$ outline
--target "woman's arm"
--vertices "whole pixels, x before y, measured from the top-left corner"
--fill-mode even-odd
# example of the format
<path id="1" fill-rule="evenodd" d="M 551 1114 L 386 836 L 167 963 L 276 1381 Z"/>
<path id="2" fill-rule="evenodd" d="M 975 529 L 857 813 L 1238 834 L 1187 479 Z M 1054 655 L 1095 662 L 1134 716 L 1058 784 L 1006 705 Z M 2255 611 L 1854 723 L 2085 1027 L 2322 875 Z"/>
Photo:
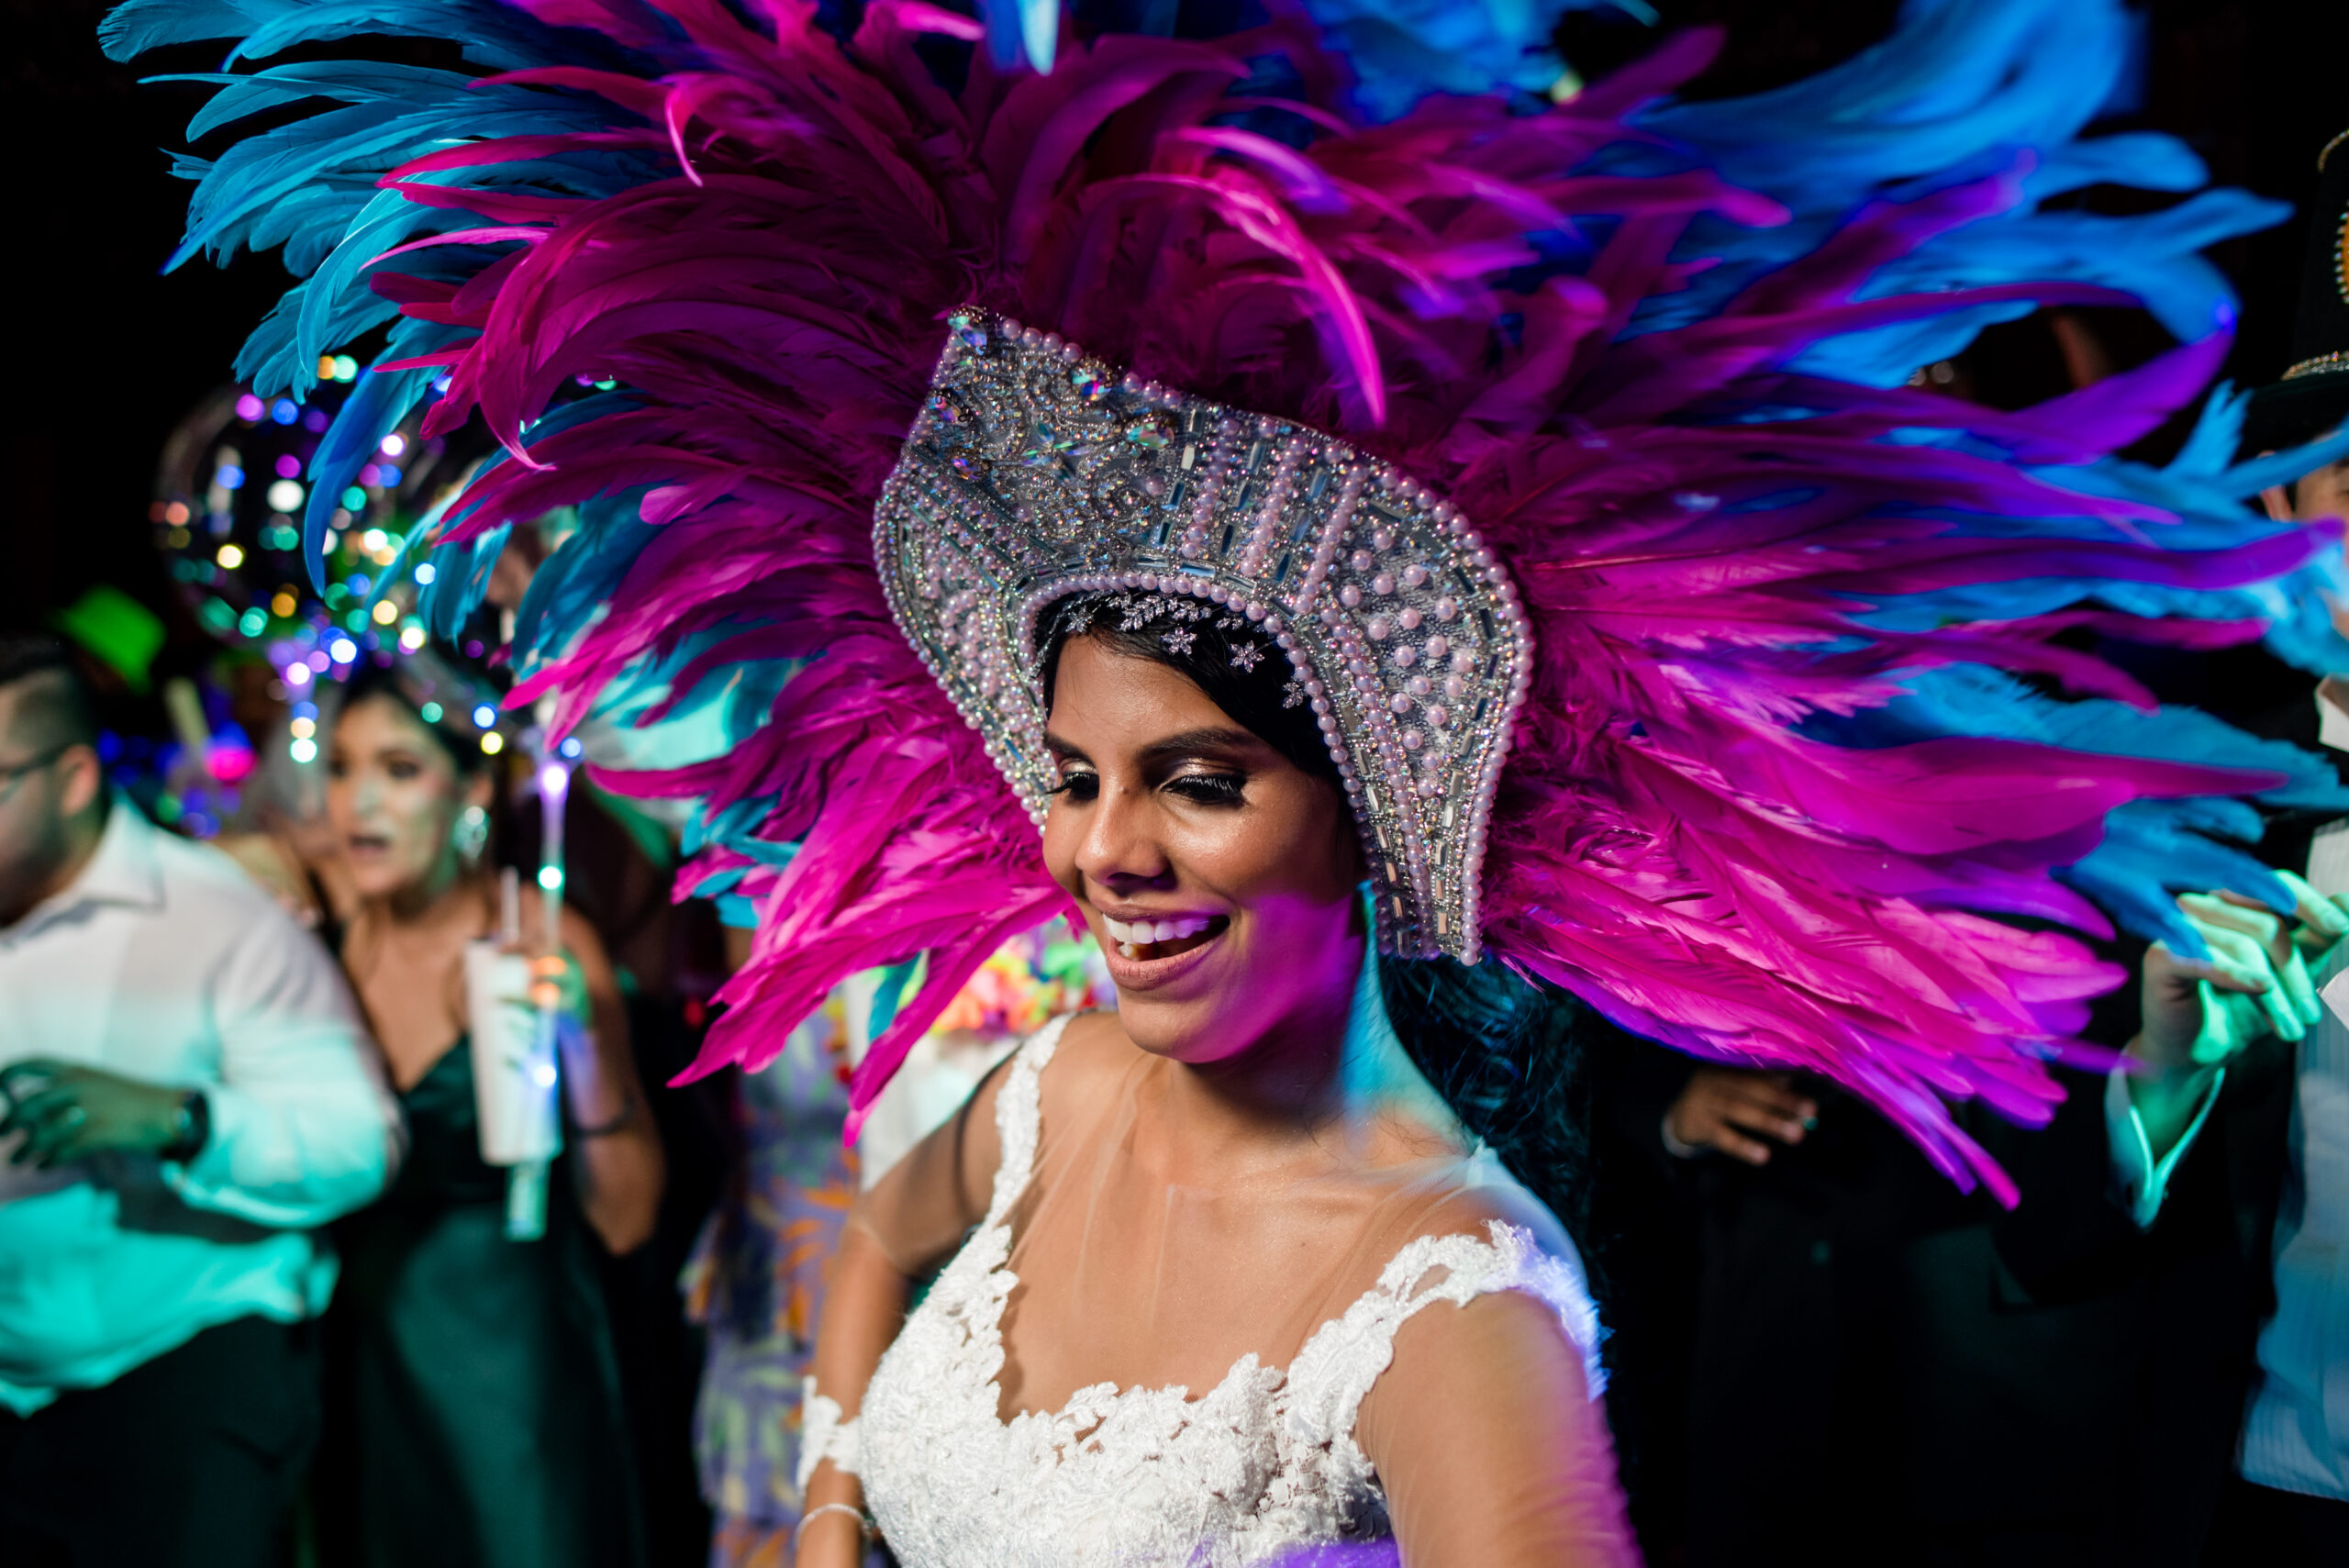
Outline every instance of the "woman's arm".
<path id="1" fill-rule="evenodd" d="M 923 1139 L 856 1203 L 829 1273 L 814 1360 L 811 1393 L 838 1404 L 841 1422 L 856 1420 L 872 1374 L 902 1326 L 912 1281 L 948 1257 L 972 1226 L 984 1219 L 1000 1152 L 995 1109 L 1004 1065 L 998 1064 L 953 1118 Z M 863 1509 L 863 1485 L 855 1475 L 827 1458 L 817 1464 L 805 1487 L 798 1568 L 852 1568 L 863 1558 L 859 1521 L 828 1504 Z"/>
<path id="2" fill-rule="evenodd" d="M 1406 1568 L 1632 1568 L 1641 1561 L 1627 1520 L 1603 1406 L 1590 1396 L 1583 1356 L 1564 1332 L 1555 1310 L 1533 1296 L 1511 1291 L 1475 1297 L 1463 1307 L 1441 1302 L 1423 1308 L 1397 1331 L 1392 1362 L 1363 1402 L 1355 1439 L 1380 1476 Z"/>
<path id="3" fill-rule="evenodd" d="M 581 1015 L 586 1029 L 566 1033 L 562 1068 L 582 1208 L 607 1251 L 617 1255 L 631 1251 L 651 1237 L 665 1178 L 665 1163 L 656 1124 L 634 1066 L 626 1011 L 616 974 L 592 926 L 573 910 L 565 909 L 561 919 L 562 944 L 576 968 L 576 986 L 565 1005 Z"/>
<path id="4" fill-rule="evenodd" d="M 853 1217 L 845 1229 L 832 1262 L 818 1331 L 811 1390 L 840 1404 L 842 1422 L 854 1420 L 860 1413 L 863 1391 L 903 1321 L 912 1280 L 890 1258 L 874 1233 Z M 865 1502 L 860 1479 L 828 1458 L 818 1462 L 804 1489 L 802 1528 L 796 1562 L 799 1568 L 852 1568 L 863 1559 L 863 1542 L 860 1520 L 829 1506 L 845 1505 L 863 1514 Z"/>

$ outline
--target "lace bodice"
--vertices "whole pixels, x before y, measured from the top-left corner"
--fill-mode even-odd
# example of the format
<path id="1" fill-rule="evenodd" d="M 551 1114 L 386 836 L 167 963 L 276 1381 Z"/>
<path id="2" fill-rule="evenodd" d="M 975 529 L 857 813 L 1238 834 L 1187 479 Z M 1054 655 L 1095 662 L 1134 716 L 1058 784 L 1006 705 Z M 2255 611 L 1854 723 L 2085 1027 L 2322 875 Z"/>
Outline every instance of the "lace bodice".
<path id="1" fill-rule="evenodd" d="M 1035 1169 L 1041 1129 L 1040 1074 L 1053 1054 L 1064 1019 L 1024 1045 L 1001 1087 L 996 1110 L 1002 1153 L 987 1215 L 912 1314 L 869 1383 L 861 1409 L 856 1461 L 874 1517 L 904 1568 L 1013 1568 L 1017 1565 L 1219 1568 L 1264 1562 L 1304 1545 L 1388 1539 L 1379 1480 L 1352 1434 L 1361 1403 L 1389 1362 L 1396 1330 L 1424 1306 L 1505 1290 L 1523 1290 L 1552 1305 L 1591 1367 L 1589 1387 L 1598 1390 L 1596 1317 L 1575 1262 L 1542 1253 L 1529 1231 L 1494 1221 L 1487 1234 L 1424 1236 L 1403 1246 L 1368 1292 L 1311 1335 L 1286 1372 L 1246 1355 L 1199 1399 L 1184 1387 L 1083 1387 L 1058 1410 L 998 1417 L 1005 1305 L 1013 1289 L 1011 1214 Z"/>

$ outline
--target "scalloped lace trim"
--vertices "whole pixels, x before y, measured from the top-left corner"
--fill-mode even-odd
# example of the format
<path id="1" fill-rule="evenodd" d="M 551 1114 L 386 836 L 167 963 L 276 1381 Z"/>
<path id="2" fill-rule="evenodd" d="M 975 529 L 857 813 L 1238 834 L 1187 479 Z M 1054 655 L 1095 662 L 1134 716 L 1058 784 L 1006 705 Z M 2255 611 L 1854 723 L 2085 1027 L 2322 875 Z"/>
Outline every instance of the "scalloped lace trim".
<path id="1" fill-rule="evenodd" d="M 1530 1231 L 1491 1221 L 1488 1240 L 1466 1233 L 1416 1239 L 1396 1253 L 1373 1288 L 1308 1338 L 1288 1370 L 1263 1366 L 1252 1353 L 1197 1400 L 1184 1386 L 1120 1389 L 1107 1382 L 1078 1390 L 1058 1411 L 997 1416 L 1003 1310 L 1011 1288 L 1009 1211 L 1030 1180 L 1040 1136 L 1040 1075 L 1058 1045 L 1063 1019 L 1023 1045 L 997 1099 L 1003 1155 L 986 1218 L 941 1275 L 877 1369 L 861 1410 L 861 1457 L 869 1507 L 904 1568 L 1006 1568 L 1009 1565 L 1244 1568 L 1304 1545 L 1387 1539 L 1384 1496 L 1352 1432 L 1362 1401 L 1391 1360 L 1395 1332 L 1424 1306 L 1520 1289 L 1550 1303 L 1596 1373 L 1597 1318 L 1575 1263 L 1540 1252 Z"/>

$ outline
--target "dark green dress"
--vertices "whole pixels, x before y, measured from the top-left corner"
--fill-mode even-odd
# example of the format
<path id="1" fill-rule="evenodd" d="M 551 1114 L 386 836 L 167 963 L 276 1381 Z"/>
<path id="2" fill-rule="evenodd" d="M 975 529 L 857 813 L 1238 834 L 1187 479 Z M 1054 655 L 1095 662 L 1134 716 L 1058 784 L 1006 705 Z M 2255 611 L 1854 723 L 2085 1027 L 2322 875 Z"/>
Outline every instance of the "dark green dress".
<path id="1" fill-rule="evenodd" d="M 348 1511 L 346 1521 L 321 1518 L 322 1537 L 344 1548 L 329 1554 L 369 1568 L 638 1568 L 642 1560 L 640 1520 L 607 1316 L 590 1234 L 573 1195 L 566 1161 L 551 1172 L 547 1232 L 539 1241 L 513 1242 L 503 1235 L 506 1172 L 479 1159 L 470 1045 L 462 1039 L 402 1097 L 410 1141 L 404 1165 L 384 1198 L 336 1227 L 343 1270 L 328 1317 L 333 1364 L 328 1397 L 342 1474 L 320 1496 L 321 1513 Z"/>

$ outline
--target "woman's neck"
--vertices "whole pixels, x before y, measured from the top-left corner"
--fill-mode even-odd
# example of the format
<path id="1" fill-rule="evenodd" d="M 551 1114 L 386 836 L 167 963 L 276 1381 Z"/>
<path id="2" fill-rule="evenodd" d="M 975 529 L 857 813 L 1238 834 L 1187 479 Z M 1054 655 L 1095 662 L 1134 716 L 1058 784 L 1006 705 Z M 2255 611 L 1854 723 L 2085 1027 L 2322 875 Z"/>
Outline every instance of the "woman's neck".
<path id="1" fill-rule="evenodd" d="M 451 857 L 437 866 L 427 878 L 378 895 L 360 898 L 361 914 L 387 931 L 409 933 L 435 930 L 453 923 L 473 924 L 478 920 L 481 906 L 475 879 L 467 876 L 462 865 Z"/>
<path id="2" fill-rule="evenodd" d="M 1192 1172 L 1207 1178 L 1197 1184 L 1211 1184 L 1270 1165 L 1287 1164 L 1304 1145 L 1326 1146 L 1328 1131 L 1348 1114 L 1342 1069 L 1353 990 L 1350 985 L 1316 998 L 1309 1007 L 1279 1021 L 1252 1045 L 1230 1056 L 1205 1063 L 1168 1061 L 1157 1123 L 1165 1129 L 1167 1173 L 1178 1180 Z"/>

